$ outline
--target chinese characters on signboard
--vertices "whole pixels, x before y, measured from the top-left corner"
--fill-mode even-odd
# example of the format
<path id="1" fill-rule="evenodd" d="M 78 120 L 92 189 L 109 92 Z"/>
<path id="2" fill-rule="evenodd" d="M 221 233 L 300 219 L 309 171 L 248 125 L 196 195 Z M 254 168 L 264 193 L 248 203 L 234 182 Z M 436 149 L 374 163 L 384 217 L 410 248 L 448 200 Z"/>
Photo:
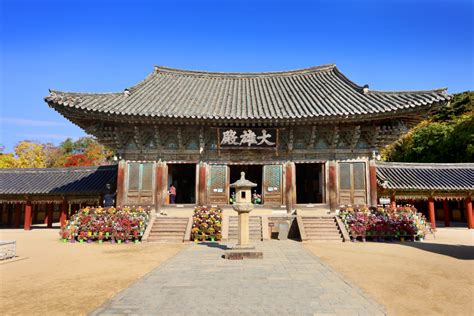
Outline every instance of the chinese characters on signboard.
<path id="1" fill-rule="evenodd" d="M 218 129 L 219 137 L 219 144 L 221 148 L 276 148 L 277 140 L 277 130 L 273 128 L 224 128 L 222 129 Z"/>

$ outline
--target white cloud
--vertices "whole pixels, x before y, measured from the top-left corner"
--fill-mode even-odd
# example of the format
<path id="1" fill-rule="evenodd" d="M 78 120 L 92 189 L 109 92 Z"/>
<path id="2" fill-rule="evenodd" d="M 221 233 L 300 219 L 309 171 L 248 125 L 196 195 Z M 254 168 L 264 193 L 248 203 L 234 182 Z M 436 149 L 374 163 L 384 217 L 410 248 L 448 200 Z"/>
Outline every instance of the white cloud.
<path id="1" fill-rule="evenodd" d="M 0 122 L 5 124 L 19 126 L 33 126 L 37 127 L 58 126 L 67 126 L 71 124 L 65 122 L 61 122 L 42 120 L 26 119 L 12 118 L 0 118 Z"/>

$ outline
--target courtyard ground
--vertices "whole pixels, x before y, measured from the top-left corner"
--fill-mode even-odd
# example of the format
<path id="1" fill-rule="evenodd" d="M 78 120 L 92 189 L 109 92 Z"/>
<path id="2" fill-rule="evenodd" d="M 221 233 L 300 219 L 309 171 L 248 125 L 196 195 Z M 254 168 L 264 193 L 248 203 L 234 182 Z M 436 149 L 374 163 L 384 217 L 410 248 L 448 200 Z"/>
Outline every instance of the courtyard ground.
<path id="1" fill-rule="evenodd" d="M 27 232 L 20 229 L 5 229 L 0 231 L 0 240 L 17 240 L 17 259 L 0 261 L 0 304 L 3 315 L 24 315 L 41 314 L 45 315 L 86 314 L 92 311 L 126 287 L 174 255 L 186 245 L 182 244 L 131 244 L 127 245 L 63 243 L 59 241 L 58 229 L 38 229 Z"/>
<path id="2" fill-rule="evenodd" d="M 364 243 L 304 243 L 305 247 L 346 278 L 369 294 L 385 307 L 388 315 L 474 315 L 474 230 L 469 230 L 465 228 L 439 228 L 436 234 L 436 239 L 430 239 L 423 242 L 387 243 L 368 242 Z"/>
<path id="3" fill-rule="evenodd" d="M 122 290 L 184 248 L 184 244 L 144 244 L 132 245 L 64 244 L 58 241 L 58 229 L 38 229 L 29 231 L 5 229 L 0 231 L 0 240 L 16 240 L 18 259 L 0 262 L 0 300 L 3 314 L 45 314 L 49 315 L 78 314 L 87 314 L 103 304 Z M 425 314 L 474 315 L 474 306 L 472 302 L 474 295 L 474 231 L 463 228 L 440 228 L 434 239 L 413 243 L 303 243 L 304 247 L 316 255 L 350 282 L 359 287 L 384 306 L 389 315 Z"/>

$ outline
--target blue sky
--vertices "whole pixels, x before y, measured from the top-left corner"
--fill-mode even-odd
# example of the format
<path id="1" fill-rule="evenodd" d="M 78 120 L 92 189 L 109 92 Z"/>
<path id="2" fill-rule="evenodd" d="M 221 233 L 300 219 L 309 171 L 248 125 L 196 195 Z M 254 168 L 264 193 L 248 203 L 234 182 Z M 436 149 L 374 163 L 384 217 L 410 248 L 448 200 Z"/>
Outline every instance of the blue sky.
<path id="1" fill-rule="evenodd" d="M 271 71 L 301 68 L 334 62 L 341 71 L 358 84 L 369 84 L 371 89 L 388 90 L 411 90 L 447 87 L 451 93 L 474 89 L 473 43 L 473 3 L 468 0 L 456 0 L 316 1 L 96 1 L 16 1 L 0 0 L 0 39 L 1 43 L 0 82 L 0 142 L 9 152 L 17 142 L 24 139 L 58 143 L 68 137 L 76 138 L 85 135 L 82 131 L 47 106 L 43 99 L 50 88 L 65 91 L 98 92 L 120 91 L 142 80 L 157 65 L 188 69 L 216 71 Z"/>

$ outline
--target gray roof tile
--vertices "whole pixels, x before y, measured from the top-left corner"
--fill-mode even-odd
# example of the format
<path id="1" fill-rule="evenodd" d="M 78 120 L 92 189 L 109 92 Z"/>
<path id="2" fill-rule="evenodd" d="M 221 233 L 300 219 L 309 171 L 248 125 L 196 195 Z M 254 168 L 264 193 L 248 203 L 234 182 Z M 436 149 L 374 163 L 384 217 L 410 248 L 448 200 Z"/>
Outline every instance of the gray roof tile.
<path id="1" fill-rule="evenodd" d="M 113 189 L 116 185 L 117 165 L 109 166 L 80 167 L 58 168 L 19 169 L 0 169 L 0 195 L 33 194 L 48 195 L 57 194 L 94 194 L 104 192 L 107 184 L 110 184 Z"/>
<path id="2" fill-rule="evenodd" d="M 349 117 L 390 112 L 399 112 L 407 109 L 430 105 L 436 102 L 444 102 L 450 99 L 445 89 L 422 91 L 405 91 L 395 92 L 375 91 L 363 92 L 363 87 L 355 84 L 348 79 L 333 65 L 325 65 L 305 69 L 281 72 L 255 73 L 222 73 L 180 70 L 157 66 L 154 71 L 138 84 L 120 93 L 73 93 L 50 90 L 50 95 L 45 98 L 50 106 L 57 109 L 72 108 L 107 114 L 169 118 L 228 119 L 256 119 L 260 120 L 275 119 L 315 118 L 332 116 Z"/>
<path id="3" fill-rule="evenodd" d="M 468 191 L 474 191 L 474 163 L 452 164 L 407 163 L 379 163 L 377 165 L 377 182 L 384 188 L 391 190 L 411 191 L 416 190 Z"/>

